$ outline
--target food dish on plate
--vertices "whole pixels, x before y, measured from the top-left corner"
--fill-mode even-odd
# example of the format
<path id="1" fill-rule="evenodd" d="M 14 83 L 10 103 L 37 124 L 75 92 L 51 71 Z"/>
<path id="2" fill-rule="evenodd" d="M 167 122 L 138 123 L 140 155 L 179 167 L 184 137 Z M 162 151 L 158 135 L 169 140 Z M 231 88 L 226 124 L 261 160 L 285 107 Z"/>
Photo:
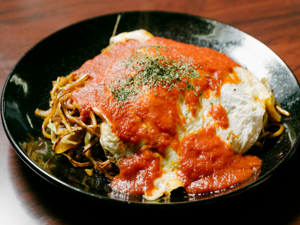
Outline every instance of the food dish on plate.
<path id="1" fill-rule="evenodd" d="M 258 190 L 267 193 L 272 190 L 259 188 L 264 183 L 271 177 L 276 178 L 275 174 L 281 170 L 293 156 L 299 145 L 300 137 L 299 111 L 300 107 L 300 87 L 296 77 L 286 64 L 272 50 L 256 39 L 238 29 L 211 19 L 179 13 L 165 12 L 140 12 L 121 12 L 122 19 L 119 24 L 118 31 L 122 32 L 145 28 L 156 36 L 164 37 L 173 40 L 213 49 L 224 53 L 260 79 L 267 75 L 277 101 L 281 104 L 283 108 L 292 114 L 288 117 L 282 116 L 282 123 L 285 129 L 282 135 L 265 143 L 262 150 L 255 148 L 245 154 L 256 154 L 262 161 L 260 174 L 236 186 L 220 192 L 192 195 L 182 192 L 182 188 L 173 192 L 170 198 L 164 197 L 160 198 L 156 201 L 146 201 L 142 196 L 128 195 L 112 191 L 109 180 L 102 175 L 88 176 L 83 168 L 74 167 L 63 154 L 54 154 L 50 140 L 43 137 L 41 129 L 42 120 L 33 113 L 37 108 L 44 109 L 49 108 L 49 93 L 52 88 L 50 83 L 59 76 L 67 75 L 76 70 L 86 61 L 93 58 L 100 53 L 100 50 L 106 47 L 118 14 L 113 14 L 96 17 L 67 27 L 51 35 L 35 45 L 24 55 L 11 71 L 3 88 L 1 102 L 2 106 L 1 114 L 4 129 L 10 142 L 18 155 L 31 170 L 50 183 L 66 191 L 89 198 L 107 202 L 119 202 L 153 206 L 176 207 L 208 204 L 217 202 L 241 193 Z M 47 53 L 47 61 L 43 56 Z M 24 148 L 25 143 L 30 148 Z"/>
<path id="2" fill-rule="evenodd" d="M 54 143 L 53 148 L 57 154 L 64 154 L 75 167 L 87 167 L 86 172 L 91 175 L 96 171 L 104 174 L 112 180 L 111 187 L 115 190 L 123 193 L 144 195 L 147 200 L 154 200 L 164 195 L 169 196 L 171 191 L 182 186 L 188 193 L 193 194 L 219 191 L 241 183 L 260 169 L 261 161 L 257 156 L 242 155 L 254 145 L 261 147 L 266 136 L 275 137 L 281 134 L 284 128 L 280 123 L 281 117 L 275 106 L 283 113 L 287 113 L 277 105 L 267 80 L 261 83 L 250 73 L 224 54 L 212 50 L 153 36 L 144 30 L 120 34 L 111 38 L 109 46 L 98 56 L 88 61 L 80 68 L 66 77 L 59 77 L 53 84 L 49 111 L 36 110 L 37 115 L 45 117 L 43 124 L 43 134 Z M 269 117 L 280 130 L 272 135 L 265 131 Z M 101 154 L 99 140 L 106 155 Z"/>

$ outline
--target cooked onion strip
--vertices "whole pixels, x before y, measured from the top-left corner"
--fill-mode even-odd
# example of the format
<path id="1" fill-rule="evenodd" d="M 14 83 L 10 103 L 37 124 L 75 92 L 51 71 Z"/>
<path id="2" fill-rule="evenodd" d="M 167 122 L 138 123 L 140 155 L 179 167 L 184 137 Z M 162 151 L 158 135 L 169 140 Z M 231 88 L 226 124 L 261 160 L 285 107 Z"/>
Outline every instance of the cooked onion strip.
<path id="1" fill-rule="evenodd" d="M 50 93 L 51 97 L 51 99 L 55 98 L 55 93 L 59 87 L 63 86 L 63 85 L 67 84 L 67 82 L 73 78 L 73 73 L 72 73 L 66 77 L 59 77 Z"/>
<path id="2" fill-rule="evenodd" d="M 66 116 L 70 121 L 79 125 L 83 128 L 84 128 L 91 133 L 97 136 L 98 137 L 102 136 L 101 135 L 82 122 L 83 121 L 79 120 L 72 116 L 68 113 L 66 108 L 63 103 L 62 101 L 61 103 L 62 108 L 64 112 L 64 113 Z"/>
<path id="3" fill-rule="evenodd" d="M 97 161 L 93 159 L 93 157 L 91 155 L 91 150 L 89 150 L 84 153 L 84 154 L 90 161 L 94 166 L 94 169 L 100 173 L 104 173 L 104 174 L 108 179 L 113 180 L 114 178 L 114 176 L 110 175 L 107 170 L 107 169 L 110 165 L 112 163 L 110 159 L 109 159 L 104 162 L 103 162 L 100 160 Z"/>
<path id="4" fill-rule="evenodd" d="M 58 98 L 60 98 L 68 93 L 72 91 L 77 87 L 79 86 L 83 86 L 85 83 L 85 81 L 90 77 L 87 75 L 82 76 L 77 82 L 76 82 L 72 84 L 62 91 L 58 96 Z"/>
<path id="5" fill-rule="evenodd" d="M 54 114 L 56 111 L 59 101 L 57 98 L 54 98 L 54 99 L 51 112 L 46 118 L 43 122 L 42 127 L 42 132 L 45 137 L 49 139 L 51 139 L 51 135 L 46 132 L 46 129 L 47 125 L 49 122 L 51 118 Z"/>
<path id="6" fill-rule="evenodd" d="M 276 107 L 277 111 L 284 115 L 288 117 L 289 115 L 290 117 L 290 113 L 287 111 L 281 108 L 280 106 L 276 105 Z"/>
<path id="7" fill-rule="evenodd" d="M 77 129 L 79 130 L 74 130 L 70 135 L 69 133 L 62 135 L 60 135 L 58 139 L 52 147 L 56 154 L 59 154 L 64 152 L 70 149 L 73 149 L 80 145 L 83 139 L 84 139 L 84 135 L 85 131 L 81 129 Z"/>
<path id="8" fill-rule="evenodd" d="M 58 108 L 58 114 L 59 116 L 62 120 L 62 122 L 65 126 L 69 133 L 73 132 L 72 131 L 70 126 L 66 120 L 66 119 L 62 112 L 61 108 Z"/>
<path id="9" fill-rule="evenodd" d="M 90 161 L 81 163 L 79 162 L 78 162 L 71 157 L 70 154 L 71 151 L 70 150 L 68 154 L 64 153 L 62 153 L 63 155 L 67 157 L 70 162 L 71 162 L 73 166 L 78 167 L 87 167 L 92 165 L 92 163 Z"/>
<path id="10" fill-rule="evenodd" d="M 37 109 L 35 110 L 35 114 L 42 117 L 46 117 L 51 113 L 52 109 L 52 108 L 47 109 L 49 110 L 43 110 Z"/>
<path id="11" fill-rule="evenodd" d="M 81 150 L 80 155 L 85 154 L 86 151 L 88 150 L 97 143 L 99 142 L 99 137 L 96 137 L 93 141 L 86 145 L 82 151 Z"/>
<path id="12" fill-rule="evenodd" d="M 97 126 L 97 121 L 95 116 L 92 110 L 90 113 L 90 116 L 94 130 Z"/>
<path id="13" fill-rule="evenodd" d="M 84 155 L 85 156 L 89 159 L 92 164 L 95 165 L 97 162 L 92 158 L 91 154 L 91 150 L 89 148 L 88 151 L 85 152 Z"/>
<path id="14" fill-rule="evenodd" d="M 96 163 L 96 165 L 94 165 L 94 167 L 97 171 L 101 173 L 102 171 L 106 177 L 111 180 L 115 179 L 114 178 L 114 176 L 110 175 L 107 170 L 107 169 L 111 164 L 112 163 L 110 159 L 106 160 L 106 161 L 101 163 L 99 162 Z"/>

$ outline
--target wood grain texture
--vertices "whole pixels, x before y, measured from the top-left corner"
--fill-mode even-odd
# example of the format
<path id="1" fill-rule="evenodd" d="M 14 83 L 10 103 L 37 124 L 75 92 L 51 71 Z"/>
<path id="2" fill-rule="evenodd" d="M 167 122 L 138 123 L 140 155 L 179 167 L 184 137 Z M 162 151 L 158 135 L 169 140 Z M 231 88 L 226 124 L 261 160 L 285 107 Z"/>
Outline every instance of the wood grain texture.
<path id="1" fill-rule="evenodd" d="M 41 178 L 25 165 L 19 158 L 10 144 L 1 125 L 0 135 L 0 224 L 100 224 L 106 221 L 114 224 L 119 220 L 143 223 L 148 220 L 172 223 L 184 219 L 186 223 L 194 221 L 204 224 L 208 223 L 213 224 L 221 223 L 242 224 L 300 224 L 300 157 L 298 152 L 278 174 L 265 182 L 257 188 L 229 199 L 203 207 L 199 207 L 175 209 L 155 209 L 121 204 L 113 205 L 76 196 L 57 188 Z M 20 58 L 35 44 L 52 33 L 71 24 L 100 15 L 118 12 L 141 10 L 160 10 L 187 13 L 214 19 L 233 26 L 248 33 L 265 44 L 280 56 L 300 80 L 300 0 L 294 0 L 230 0 L 226 1 L 216 0 L 184 0 L 180 1 L 168 0 L 115 0 L 111 1 L 83 0 L 1 0 L 0 5 L 0 84 L 1 90 L 10 71 Z M 145 219 L 138 221 L 137 215 L 141 215 Z M 158 219 L 159 215 L 164 218 Z"/>

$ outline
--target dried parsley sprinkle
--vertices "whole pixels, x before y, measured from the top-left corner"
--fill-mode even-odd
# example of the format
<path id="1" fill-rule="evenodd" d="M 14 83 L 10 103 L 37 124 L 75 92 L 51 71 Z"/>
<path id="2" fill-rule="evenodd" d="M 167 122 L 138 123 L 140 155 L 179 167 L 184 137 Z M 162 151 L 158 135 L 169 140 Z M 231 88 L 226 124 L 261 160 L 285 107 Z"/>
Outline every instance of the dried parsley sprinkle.
<path id="1" fill-rule="evenodd" d="M 150 55 L 146 55 L 140 51 L 141 48 L 132 53 L 130 53 L 128 57 L 121 58 L 122 67 L 123 65 L 126 69 L 130 71 L 129 78 L 120 78 L 116 81 L 113 81 L 114 85 L 110 84 L 109 86 L 114 97 L 118 102 L 122 102 L 134 99 L 139 94 L 141 90 L 141 86 L 147 85 L 150 90 L 153 87 L 157 87 L 161 85 L 163 89 L 168 87 L 169 92 L 173 87 L 176 87 L 176 84 L 182 80 L 182 77 L 186 77 L 187 89 L 194 90 L 194 86 L 191 84 L 189 84 L 187 80 L 199 77 L 199 74 L 194 65 L 191 59 L 187 62 L 180 60 L 176 62 L 174 60 L 160 54 L 159 50 L 157 49 L 166 51 L 166 48 L 161 49 L 161 46 L 157 44 L 149 47 L 143 47 L 147 52 L 147 48 L 155 48 L 155 56 Z"/>
<path id="2" fill-rule="evenodd" d="M 188 84 L 187 86 L 187 90 L 194 90 L 194 88 L 193 84 Z"/>

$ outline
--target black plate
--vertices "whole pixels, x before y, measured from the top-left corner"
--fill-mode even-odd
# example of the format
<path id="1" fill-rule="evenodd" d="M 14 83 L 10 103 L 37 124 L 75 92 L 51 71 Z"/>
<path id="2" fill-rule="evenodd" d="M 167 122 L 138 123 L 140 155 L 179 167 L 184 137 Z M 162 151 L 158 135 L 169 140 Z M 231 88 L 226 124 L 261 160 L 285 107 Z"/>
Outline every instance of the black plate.
<path id="1" fill-rule="evenodd" d="M 241 31 L 225 24 L 215 21 L 190 15 L 166 12 L 128 12 L 122 14 L 117 33 L 143 28 L 155 35 L 178 41 L 211 48 L 223 52 L 261 79 L 269 73 L 272 75 L 270 81 L 276 97 L 283 107 L 291 113 L 291 117 L 283 119 L 285 130 L 283 135 L 276 139 L 268 142 L 263 151 L 257 154 L 262 159 L 263 163 L 260 175 L 255 181 L 250 180 L 244 184 L 220 193 L 192 196 L 176 193 L 169 199 L 164 198 L 154 202 L 147 202 L 140 197 L 118 194 L 110 190 L 108 181 L 101 175 L 91 178 L 86 176 L 83 170 L 72 167 L 65 157 L 53 156 L 49 142 L 42 139 L 41 128 L 42 120 L 34 115 L 35 108 L 48 109 L 49 93 L 52 86 L 50 82 L 60 76 L 66 75 L 80 67 L 86 60 L 91 59 L 100 53 L 101 49 L 107 46 L 115 24 L 117 14 L 107 15 L 87 20 L 73 25 L 59 31 L 43 40 L 26 53 L 11 72 L 4 86 L 1 102 L 2 106 L 1 114 L 6 134 L 17 153 L 26 164 L 41 176 L 50 182 L 62 188 L 96 198 L 141 204 L 161 204 L 168 205 L 209 203 L 248 190 L 266 180 L 276 171 L 293 155 L 299 142 L 300 126 L 300 113 L 300 93 L 298 81 L 284 62 L 273 52 L 267 47 L 252 37 Z M 45 162 L 50 159 L 52 163 L 45 168 Z M 39 147 L 35 144 L 38 140 L 42 142 Z M 26 146 L 26 142 L 31 144 Z"/>

